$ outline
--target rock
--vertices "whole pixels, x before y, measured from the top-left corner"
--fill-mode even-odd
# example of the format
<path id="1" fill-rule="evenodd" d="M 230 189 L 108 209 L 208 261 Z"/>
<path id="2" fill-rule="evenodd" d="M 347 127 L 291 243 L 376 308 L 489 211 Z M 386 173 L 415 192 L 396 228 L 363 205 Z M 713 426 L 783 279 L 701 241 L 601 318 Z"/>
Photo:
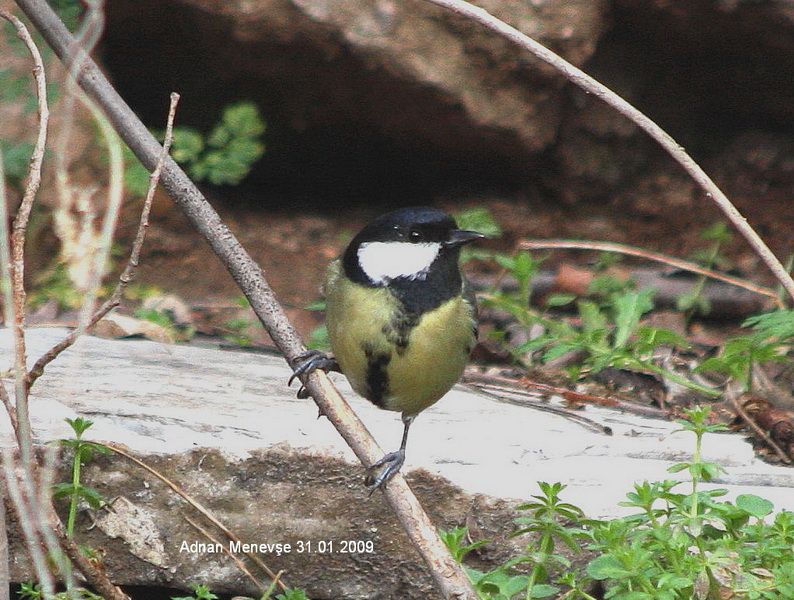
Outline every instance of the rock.
<path id="1" fill-rule="evenodd" d="M 201 96 L 223 95 L 231 83 L 257 81 L 255 100 L 267 108 L 270 122 L 283 123 L 298 132 L 330 127 L 374 133 L 397 142 L 403 148 L 436 154 L 440 150 L 467 162 L 505 160 L 518 165 L 549 146 L 556 137 L 564 80 L 532 56 L 479 25 L 422 0 L 399 2 L 392 0 L 275 0 L 216 2 L 212 0 L 178 0 L 166 8 L 196 42 L 182 45 L 177 61 L 185 61 L 185 68 L 173 67 L 181 73 L 180 90 L 186 99 L 203 89 Z M 604 29 L 608 0 L 482 0 L 478 5 L 560 53 L 573 63 L 581 66 L 593 53 Z M 161 35 L 173 36 L 148 18 L 148 6 L 162 8 L 162 2 L 125 1 L 108 6 L 110 48 L 107 58 L 122 79 L 136 68 L 115 57 L 113 46 L 134 30 L 143 50 L 167 43 Z"/>
<path id="2" fill-rule="evenodd" d="M 179 327 L 187 327 L 193 325 L 193 319 L 192 310 L 183 299 L 174 294 L 160 294 L 144 298 L 142 305 L 144 309 L 157 311 L 167 314 L 173 323 Z"/>
<path id="3" fill-rule="evenodd" d="M 94 421 L 85 439 L 119 443 L 205 506 L 246 543 L 269 544 L 259 556 L 275 571 L 285 569 L 288 584 L 306 587 L 310 597 L 357 598 L 424 598 L 433 589 L 423 565 L 378 493 L 369 498 L 362 484 L 363 470 L 327 420 L 318 418 L 315 405 L 285 386 L 290 371 L 278 356 L 165 345 L 145 340 L 122 341 L 85 337 L 50 365 L 32 391 L 31 409 L 37 442 L 70 436 L 63 418 L 81 415 Z M 517 502 L 536 492 L 536 480 L 566 482 L 565 498 L 593 516 L 627 514 L 618 504 L 636 481 L 672 478 L 666 467 L 690 457 L 694 445 L 690 435 L 674 432 L 679 426 L 588 406 L 583 415 L 613 429 L 613 436 L 600 435 L 562 417 L 493 399 L 459 387 L 419 417 L 412 430 L 405 473 L 436 525 L 447 528 L 468 522 L 495 544 L 482 568 L 503 557 L 521 540 L 507 540 Z M 189 516 L 226 545 L 226 539 L 159 480 L 122 456 L 97 456 L 84 468 L 84 482 L 118 503 L 120 518 L 135 525 L 122 528 L 102 514 L 79 516 L 78 539 L 102 551 L 113 580 L 121 584 L 187 588 L 200 581 L 218 592 L 255 593 L 227 556 L 209 550 L 208 541 L 183 518 Z M 729 495 L 752 492 L 772 500 L 777 509 L 794 509 L 794 470 L 760 462 L 740 435 L 708 434 L 704 440 L 704 459 L 721 463 L 728 471 L 711 485 L 729 489 Z M 396 448 L 402 431 L 397 415 L 380 410 L 352 394 L 343 377 L 333 375 L 344 394 L 385 449 Z M 28 354 L 31 362 L 65 334 L 65 329 L 29 329 Z M 12 579 L 19 582 L 30 576 L 16 530 L 11 533 Z M 1 330 L 0 350 L 7 365 L 11 344 L 8 330 Z M 5 448 L 14 444 L 6 420 L 1 421 L 0 442 Z"/>
<path id="4" fill-rule="evenodd" d="M 156 323 L 144 319 L 140 319 L 112 312 L 95 324 L 91 330 L 94 335 L 103 338 L 114 339 L 134 337 L 138 336 L 155 341 L 166 343 L 174 343 L 174 337 L 168 329 Z"/>

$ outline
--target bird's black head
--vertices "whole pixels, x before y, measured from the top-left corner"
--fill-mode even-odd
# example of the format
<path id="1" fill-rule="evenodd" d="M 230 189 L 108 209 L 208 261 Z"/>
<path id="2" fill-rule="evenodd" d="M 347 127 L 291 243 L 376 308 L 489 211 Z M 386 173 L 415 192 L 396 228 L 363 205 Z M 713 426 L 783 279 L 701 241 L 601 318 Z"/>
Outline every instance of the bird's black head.
<path id="1" fill-rule="evenodd" d="M 454 219 L 441 210 L 427 207 L 414 207 L 401 209 L 382 215 L 363 228 L 351 241 L 343 257 L 343 264 L 346 276 L 359 284 L 371 287 L 389 287 L 408 304 L 436 304 L 461 292 L 461 283 L 458 262 L 461 247 L 466 243 L 485 237 L 480 233 L 458 229 Z"/>

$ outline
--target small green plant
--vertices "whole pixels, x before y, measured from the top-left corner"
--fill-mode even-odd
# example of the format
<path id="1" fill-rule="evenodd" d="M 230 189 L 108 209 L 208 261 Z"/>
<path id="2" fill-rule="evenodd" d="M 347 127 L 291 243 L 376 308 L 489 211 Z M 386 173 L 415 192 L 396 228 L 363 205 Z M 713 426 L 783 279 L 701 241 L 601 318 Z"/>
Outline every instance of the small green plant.
<path id="1" fill-rule="evenodd" d="M 254 327 L 258 321 L 254 321 L 246 318 L 235 318 L 226 321 L 225 326 L 227 333 L 224 334 L 223 339 L 235 345 L 243 347 L 249 347 L 253 344 L 253 340 L 249 332 L 250 328 Z"/>
<path id="2" fill-rule="evenodd" d="M 27 142 L 12 143 L 5 140 L 0 140 L 0 150 L 2 150 L 2 155 L 4 172 L 9 182 L 15 187 L 20 188 L 23 181 L 27 174 L 30 160 L 33 150 L 33 145 Z M 2 81 L 0 81 L 0 86 L 2 86 Z"/>
<path id="3" fill-rule="evenodd" d="M 492 259 L 516 280 L 517 286 L 516 290 L 496 290 L 482 299 L 484 304 L 507 312 L 522 326 L 528 327 L 537 321 L 538 317 L 536 313 L 530 309 L 529 303 L 532 292 L 532 280 L 536 276 L 542 261 L 533 258 L 529 252 L 521 251 L 512 256 L 499 253 L 487 253 L 477 258 L 487 257 Z"/>
<path id="4" fill-rule="evenodd" d="M 272 597 L 276 600 L 310 600 L 304 591 L 298 588 L 289 588 L 282 593 L 278 594 L 274 597 L 273 594 L 277 585 L 275 580 L 258 600 L 271 600 Z M 217 600 L 218 596 L 213 593 L 209 590 L 208 586 L 202 584 L 196 586 L 192 596 L 172 597 L 171 600 Z M 243 600 L 254 600 L 247 597 L 239 597 Z"/>
<path id="5" fill-rule="evenodd" d="M 172 597 L 171 600 L 217 600 L 218 596 L 211 592 L 208 586 L 201 584 L 194 587 L 193 595 L 189 596 L 177 597 Z"/>
<path id="6" fill-rule="evenodd" d="M 52 267 L 36 277 L 34 281 L 34 288 L 27 298 L 32 307 L 38 307 L 54 299 L 60 310 L 71 310 L 80 307 L 84 299 L 84 293 L 77 289 L 69 276 L 67 265 L 59 261 Z M 105 291 L 100 289 L 98 293 L 102 294 Z"/>
<path id="7" fill-rule="evenodd" d="M 161 287 L 140 282 L 131 282 L 124 290 L 124 298 L 134 301 L 142 301 L 148 298 L 165 295 Z"/>
<path id="8" fill-rule="evenodd" d="M 145 320 L 161 326 L 171 331 L 175 331 L 176 327 L 172 316 L 168 311 L 153 309 L 155 308 L 146 308 L 140 307 L 134 312 L 134 316 L 139 319 Z"/>
<path id="9" fill-rule="evenodd" d="M 215 185 L 238 185 L 250 171 L 252 165 L 263 155 L 265 148 L 262 138 L 266 126 L 255 103 L 247 101 L 241 101 L 224 108 L 219 121 L 206 136 L 194 128 L 184 126 L 174 128 L 171 154 L 175 160 L 185 166 L 194 181 L 208 181 Z M 125 158 L 125 185 L 131 194 L 142 196 L 146 193 L 149 181 L 149 173 L 131 152 L 127 151 Z M 162 139 L 164 133 L 157 134 Z"/>
<path id="10" fill-rule="evenodd" d="M 779 310 L 774 312 L 750 317 L 744 321 L 743 326 L 755 330 L 752 334 L 730 338 L 723 346 L 718 356 L 709 358 L 702 362 L 696 370 L 699 371 L 723 373 L 739 383 L 744 390 L 749 390 L 752 386 L 753 366 L 775 361 L 783 361 L 787 359 L 786 353 L 794 340 L 794 310 Z"/>
<path id="11" fill-rule="evenodd" d="M 310 332 L 307 344 L 307 348 L 317 350 L 326 351 L 330 350 L 330 341 L 326 325 L 323 323 L 315 328 Z M 305 306 L 305 310 L 321 312 L 325 311 L 326 307 L 326 303 L 325 299 L 319 299 Z"/>
<path id="12" fill-rule="evenodd" d="M 71 481 L 59 483 L 53 486 L 53 495 L 54 499 L 69 498 L 69 509 L 66 527 L 67 538 L 73 536 L 77 510 L 80 502 L 85 501 L 92 509 L 99 509 L 105 502 L 100 493 L 93 488 L 83 485 L 81 481 L 81 467 L 96 454 L 106 454 L 110 451 L 104 446 L 83 440 L 83 433 L 92 426 L 94 422 L 80 417 L 73 419 L 65 419 L 74 433 L 74 438 L 59 440 L 62 446 L 72 451 L 72 474 Z"/>
<path id="13" fill-rule="evenodd" d="M 641 325 L 641 318 L 653 308 L 653 290 L 638 291 L 630 289 L 611 293 L 600 301 L 582 300 L 577 303 L 579 322 L 578 328 L 566 321 L 544 317 L 517 303 L 512 305 L 511 314 L 515 314 L 521 324 L 527 326 L 534 323 L 543 324 L 545 333 L 515 348 L 514 352 L 519 356 L 540 352 L 542 361 L 547 362 L 571 352 L 580 351 L 585 356 L 580 364 L 570 370 L 571 376 L 577 377 L 583 372 L 595 373 L 608 367 L 659 374 L 689 388 L 715 398 L 720 392 L 690 380 L 682 375 L 659 366 L 654 360 L 655 353 L 661 347 L 688 348 L 689 344 L 686 339 L 671 330 Z M 511 306 L 498 301 L 497 306 L 504 308 Z"/>
<path id="14" fill-rule="evenodd" d="M 596 600 L 591 594 L 595 582 L 600 582 L 606 599 L 633 600 L 689 600 L 693 598 L 719 598 L 780 600 L 794 597 L 794 513 L 784 511 L 772 516 L 773 504 L 756 495 L 739 495 L 734 502 L 718 500 L 728 492 L 722 489 L 702 490 L 700 484 L 717 478 L 722 468 L 703 459 L 702 446 L 704 435 L 725 428 L 710 422 L 710 409 L 697 407 L 687 411 L 687 420 L 680 421 L 683 430 L 695 435 L 695 451 L 691 460 L 670 466 L 669 472 L 687 472 L 692 485 L 688 493 L 675 491 L 684 481 L 638 482 L 620 505 L 639 510 L 636 514 L 609 520 L 587 520 L 577 507 L 560 501 L 561 484 L 540 484 L 542 494 L 519 508 L 530 513 L 518 520 L 517 535 L 532 535 L 526 551 L 486 574 L 467 568 L 467 572 L 484 600 L 508 600 L 549 597 Z M 482 543 L 463 545 L 467 530 L 460 528 L 441 534 L 456 559 L 462 560 L 468 551 Z M 592 556 L 582 573 L 571 568 L 567 558 L 558 552 L 560 544 L 576 555 L 583 551 Z M 552 570 L 563 572 L 553 577 Z"/>
<path id="15" fill-rule="evenodd" d="M 26 583 L 22 583 L 17 593 L 18 597 L 24 600 L 105 600 L 102 596 L 97 595 L 90 591 L 83 588 L 77 588 L 67 592 L 61 592 L 57 593 L 53 596 L 48 596 L 46 599 L 38 584 Z"/>
<path id="16" fill-rule="evenodd" d="M 693 258 L 701 263 L 705 268 L 710 269 L 716 267 L 723 268 L 727 267 L 727 259 L 721 255 L 721 247 L 731 241 L 732 235 L 725 223 L 719 222 L 705 229 L 700 235 L 701 239 L 711 243 L 707 249 L 695 253 Z M 681 295 L 677 301 L 677 308 L 686 314 L 687 324 L 697 314 L 706 315 L 710 312 L 711 308 L 708 298 L 702 294 L 707 280 L 707 276 L 700 276 L 694 286 L 687 292 Z"/>

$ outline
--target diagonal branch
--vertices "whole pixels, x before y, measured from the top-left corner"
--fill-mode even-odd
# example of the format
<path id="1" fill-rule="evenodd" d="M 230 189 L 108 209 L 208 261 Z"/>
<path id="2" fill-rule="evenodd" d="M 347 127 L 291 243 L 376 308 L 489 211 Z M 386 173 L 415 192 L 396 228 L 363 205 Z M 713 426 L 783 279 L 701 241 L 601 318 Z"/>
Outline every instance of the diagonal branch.
<path id="1" fill-rule="evenodd" d="M 706 197 L 713 201 L 766 264 L 790 296 L 794 300 L 794 280 L 784 267 L 752 227 L 714 182 L 671 136 L 652 120 L 608 88 L 538 42 L 484 10 L 464 0 L 425 0 L 431 3 L 473 20 L 528 51 L 557 70 L 573 83 L 602 100 L 625 116 L 642 129 L 670 154 L 705 192 Z"/>
<path id="2" fill-rule="evenodd" d="M 303 343 L 278 302 L 263 273 L 198 189 L 179 166 L 170 157 L 164 164 L 161 180 L 165 189 L 217 255 L 247 298 L 272 339 L 290 364 L 306 350 Z M 434 526 L 403 478 L 398 474 L 389 483 L 383 493 L 412 542 L 422 556 L 438 588 L 445 598 L 476 599 L 476 595 L 463 569 L 451 556 L 441 540 Z M 106 112 L 113 125 L 130 148 L 147 168 L 153 169 L 160 151 L 160 145 L 90 59 L 86 59 L 78 74 L 78 83 Z M 302 381 L 315 401 L 359 459 L 366 465 L 372 464 L 384 454 L 364 425 L 351 409 L 324 373 L 315 371 Z M 75 54 L 72 35 L 44 0 L 16 0 L 18 4 L 55 52 L 67 65 L 72 64 Z"/>
<path id="3" fill-rule="evenodd" d="M 724 282 L 769 298 L 780 308 L 785 308 L 776 291 L 744 279 L 728 275 L 703 267 L 696 263 L 649 250 L 620 243 L 596 241 L 558 239 L 548 240 L 532 239 L 519 241 L 519 247 L 528 250 L 551 249 L 565 249 L 588 250 L 617 253 L 641 258 L 669 265 L 676 268 L 702 275 L 709 278 Z"/>

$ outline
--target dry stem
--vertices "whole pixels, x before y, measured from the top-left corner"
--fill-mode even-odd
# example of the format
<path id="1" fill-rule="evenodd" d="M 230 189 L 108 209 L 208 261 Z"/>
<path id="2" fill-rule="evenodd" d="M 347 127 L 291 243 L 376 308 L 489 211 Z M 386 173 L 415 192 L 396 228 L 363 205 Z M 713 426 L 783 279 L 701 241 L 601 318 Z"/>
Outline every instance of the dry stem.
<path id="1" fill-rule="evenodd" d="M 792 459 L 788 455 L 767 432 L 763 430 L 745 410 L 740 401 L 739 394 L 732 390 L 729 390 L 726 395 L 728 396 L 738 416 L 774 451 L 784 464 L 792 464 Z"/>
<path id="2" fill-rule="evenodd" d="M 25 469 L 20 469 L 22 473 L 21 477 L 17 474 L 16 460 L 11 450 L 2 450 L 2 466 L 9 497 L 17 515 L 19 524 L 24 537 L 35 575 L 42 590 L 43 597 L 50 598 L 54 591 L 54 581 L 49 569 L 45 555 L 42 548 L 42 542 L 39 532 L 39 524 L 34 519 L 36 512 L 30 505 L 30 496 L 23 490 L 32 484 Z"/>
<path id="3" fill-rule="evenodd" d="M 676 141 L 652 120 L 608 88 L 533 39 L 495 17 L 486 11 L 463 0 L 425 0 L 473 20 L 504 37 L 553 67 L 573 83 L 602 100 L 632 121 L 665 149 L 686 171 L 705 192 L 706 196 L 713 201 L 766 264 L 790 296 L 794 300 L 794 280 L 784 267 L 746 220 L 720 189 L 694 160 L 684 150 Z"/>
<path id="4" fill-rule="evenodd" d="M 245 575 L 259 588 L 260 592 L 264 593 L 266 589 L 264 585 L 253 575 L 240 558 L 230 551 L 227 545 L 221 543 L 215 538 L 205 529 L 191 518 L 184 516 L 183 518 L 192 526 L 217 547 L 220 546 L 225 554 L 232 560 L 240 571 Z M 284 571 L 280 571 L 272 581 L 277 583 L 280 579 L 280 575 Z"/>
<path id="5" fill-rule="evenodd" d="M 3 249 L 2 254 L 3 277 L 10 276 L 9 292 L 5 296 L 6 321 L 11 323 L 15 347 L 15 390 L 17 434 L 20 445 L 22 465 L 30 475 L 32 471 L 32 438 L 25 382 L 26 366 L 25 327 L 24 246 L 27 226 L 34 199 L 41 181 L 41 168 L 46 144 L 49 113 L 46 95 L 46 81 L 42 58 L 25 25 L 13 15 L 5 11 L 0 11 L 0 16 L 12 24 L 30 53 L 33 61 L 33 72 L 36 84 L 37 103 L 39 119 L 39 130 L 31 159 L 23 198 L 13 223 L 13 234 L 9 236 L 7 229 L 7 203 L 4 186 L 4 177 L 1 171 L 0 198 L 3 222 L 0 228 Z M 10 237 L 10 252 L 8 247 Z"/>
<path id="6" fill-rule="evenodd" d="M 638 257 L 665 264 L 727 283 L 770 298 L 780 308 L 785 307 L 776 291 L 743 279 L 730 276 L 702 267 L 696 263 L 645 249 L 619 243 L 581 240 L 524 240 L 519 243 L 519 247 L 527 250 L 550 249 L 568 249 L 589 250 L 618 253 Z"/>

